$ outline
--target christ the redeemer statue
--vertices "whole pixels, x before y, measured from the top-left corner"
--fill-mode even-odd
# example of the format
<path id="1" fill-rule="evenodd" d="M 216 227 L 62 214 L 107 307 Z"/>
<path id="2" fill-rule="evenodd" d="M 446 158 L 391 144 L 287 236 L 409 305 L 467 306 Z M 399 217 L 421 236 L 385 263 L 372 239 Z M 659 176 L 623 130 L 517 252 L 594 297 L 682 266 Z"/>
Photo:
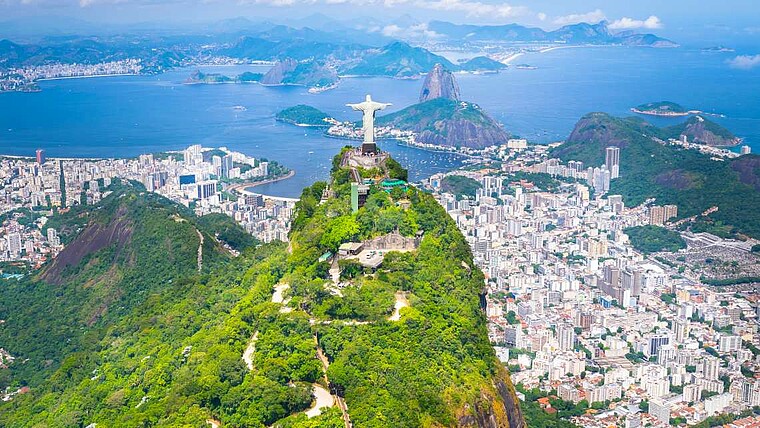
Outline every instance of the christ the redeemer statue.
<path id="1" fill-rule="evenodd" d="M 379 103 L 372 100 L 370 95 L 366 95 L 366 99 L 364 102 L 356 104 L 345 104 L 354 110 L 363 112 L 363 124 L 362 128 L 364 132 L 364 138 L 362 146 L 362 154 L 376 153 L 376 145 L 374 139 L 374 122 L 376 110 L 382 110 L 391 105 L 390 103 Z"/>

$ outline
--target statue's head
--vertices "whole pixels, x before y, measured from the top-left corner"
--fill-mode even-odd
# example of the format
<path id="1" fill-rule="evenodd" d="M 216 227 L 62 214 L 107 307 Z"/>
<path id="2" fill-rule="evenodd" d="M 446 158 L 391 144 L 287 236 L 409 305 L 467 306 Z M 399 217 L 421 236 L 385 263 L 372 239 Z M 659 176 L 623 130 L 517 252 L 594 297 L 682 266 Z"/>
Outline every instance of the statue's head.
<path id="1" fill-rule="evenodd" d="M 371 101 L 371 97 L 368 93 L 366 96 L 366 100 L 367 102 L 371 102 L 372 100 Z"/>

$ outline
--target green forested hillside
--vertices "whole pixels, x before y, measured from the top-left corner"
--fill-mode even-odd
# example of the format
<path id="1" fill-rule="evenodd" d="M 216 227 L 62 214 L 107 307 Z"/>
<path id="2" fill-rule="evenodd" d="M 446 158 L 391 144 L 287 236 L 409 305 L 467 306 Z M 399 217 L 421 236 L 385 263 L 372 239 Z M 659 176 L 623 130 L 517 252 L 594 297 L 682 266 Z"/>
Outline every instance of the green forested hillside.
<path id="1" fill-rule="evenodd" d="M 648 254 L 661 251 L 675 252 L 686 247 L 686 243 L 679 233 L 660 226 L 649 225 L 630 227 L 623 230 L 629 237 L 632 245 L 638 250 Z"/>
<path id="2" fill-rule="evenodd" d="M 604 164 L 605 147 L 620 146 L 620 178 L 612 180 L 610 194 L 622 194 L 627 206 L 638 205 L 648 198 L 656 198 L 658 204 L 677 204 L 679 217 L 687 217 L 699 214 L 716 205 L 719 210 L 700 220 L 703 230 L 723 229 L 725 225 L 733 233 L 741 233 L 760 238 L 760 192 L 753 184 L 757 174 L 752 171 L 754 156 L 743 156 L 735 159 L 713 160 L 710 156 L 695 151 L 657 143 L 654 138 L 665 139 L 676 135 L 676 127 L 658 128 L 638 118 L 616 118 L 603 113 L 592 113 L 582 117 L 565 143 L 553 150 L 553 154 L 565 160 L 581 160 L 589 167 Z"/>
<path id="3" fill-rule="evenodd" d="M 473 199 L 475 198 L 477 189 L 479 189 L 483 186 L 478 181 L 468 177 L 459 175 L 448 175 L 441 180 L 441 190 L 458 196 L 466 196 Z"/>
<path id="4" fill-rule="evenodd" d="M 240 236 L 219 218 L 203 220 L 164 199 L 129 188 L 116 193 L 85 214 L 89 220 L 64 253 L 40 273 L 17 283 L 5 281 L 0 289 L 1 346 L 19 358 L 2 372 L 3 386 L 29 384 L 31 391 L 0 405 L 0 427 L 81 427 L 94 423 L 103 427 L 206 426 L 211 419 L 226 427 L 343 427 L 342 411 L 335 407 L 310 420 L 301 412 L 312 405 L 312 384 L 327 386 L 322 362 L 315 357 L 320 349 L 330 363 L 326 373 L 333 391 L 344 397 L 354 427 L 483 426 L 524 426 L 508 374 L 499 364 L 488 341 L 478 296 L 483 284 L 483 274 L 474 268 L 469 248 L 453 222 L 430 196 L 415 190 L 390 194 L 374 187 L 365 207 L 351 215 L 348 183 L 337 179 L 332 188 L 336 196 L 319 205 L 324 182 L 306 189 L 298 206 L 290 243 L 242 248 L 242 255 L 233 258 L 214 237 Z M 347 241 L 378 236 L 394 230 L 408 236 L 425 231 L 418 251 L 389 254 L 375 274 L 344 264 L 342 292 L 329 292 L 329 266 L 318 257 Z M 389 320 L 398 291 L 404 291 L 409 307 L 401 309 L 397 320 Z M 198 232 L 204 236 L 202 269 L 197 266 Z M 401 198 L 410 200 L 411 208 L 405 210 L 395 203 Z M 274 287 L 284 300 L 273 298 Z"/>

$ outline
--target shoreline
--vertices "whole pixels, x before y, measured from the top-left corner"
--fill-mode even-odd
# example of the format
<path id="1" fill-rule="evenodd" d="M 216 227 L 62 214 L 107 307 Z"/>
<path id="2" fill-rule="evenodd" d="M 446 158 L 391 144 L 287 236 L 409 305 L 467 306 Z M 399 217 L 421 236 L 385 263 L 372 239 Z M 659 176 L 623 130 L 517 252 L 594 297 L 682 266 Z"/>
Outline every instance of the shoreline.
<path id="1" fill-rule="evenodd" d="M 130 76 L 139 76 L 144 75 L 139 73 L 116 73 L 112 74 L 106 74 L 88 75 L 66 76 L 47 78 L 37 79 L 33 82 L 64 80 L 78 79 L 99 78 L 107 77 Z"/>
<path id="2" fill-rule="evenodd" d="M 637 114 L 660 117 L 683 117 L 688 116 L 692 114 L 700 114 L 703 113 L 699 111 L 677 112 L 669 112 L 665 113 L 652 110 L 640 110 L 636 108 L 631 108 L 630 111 Z"/>
<path id="3" fill-rule="evenodd" d="M 282 176 L 266 180 L 251 182 L 247 182 L 234 184 L 224 190 L 230 191 L 234 191 L 238 193 L 243 195 L 251 193 L 255 193 L 248 190 L 249 188 L 253 188 L 259 186 L 289 179 L 296 175 L 296 171 L 291 169 L 288 173 Z"/>

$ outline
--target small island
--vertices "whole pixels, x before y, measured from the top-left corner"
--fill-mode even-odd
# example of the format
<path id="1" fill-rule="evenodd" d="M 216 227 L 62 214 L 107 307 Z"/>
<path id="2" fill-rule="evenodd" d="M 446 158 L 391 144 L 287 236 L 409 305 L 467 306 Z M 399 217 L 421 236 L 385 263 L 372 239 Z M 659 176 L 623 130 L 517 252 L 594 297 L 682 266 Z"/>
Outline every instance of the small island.
<path id="1" fill-rule="evenodd" d="M 653 102 L 640 105 L 632 108 L 631 111 L 638 114 L 656 116 L 677 117 L 686 116 L 690 114 L 701 113 L 695 110 L 688 110 L 679 104 L 668 101 L 661 101 L 659 102 Z"/>
<path id="2" fill-rule="evenodd" d="M 309 127 L 328 127 L 332 125 L 336 122 L 332 117 L 318 109 L 307 105 L 297 105 L 285 109 L 276 114 L 276 120 L 298 126 Z"/>
<path id="3" fill-rule="evenodd" d="M 185 84 L 210 84 L 233 83 L 256 83 L 260 81 L 263 75 L 261 73 L 245 72 L 233 77 L 228 76 L 218 73 L 204 73 L 198 70 L 196 70 L 186 79 Z"/>

